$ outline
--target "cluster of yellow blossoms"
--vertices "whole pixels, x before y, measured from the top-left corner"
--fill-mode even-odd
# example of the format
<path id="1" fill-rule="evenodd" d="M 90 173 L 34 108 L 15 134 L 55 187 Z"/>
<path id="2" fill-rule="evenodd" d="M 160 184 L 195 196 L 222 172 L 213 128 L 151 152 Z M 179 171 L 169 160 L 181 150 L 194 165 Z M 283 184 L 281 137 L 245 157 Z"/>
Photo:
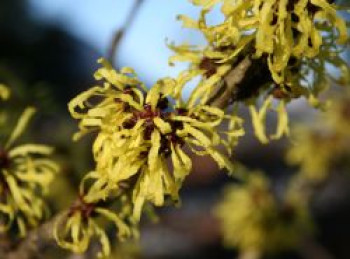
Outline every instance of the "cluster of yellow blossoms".
<path id="1" fill-rule="evenodd" d="M 178 16 L 184 27 L 199 30 L 205 37 L 208 43 L 205 47 L 198 47 L 187 44 L 179 45 L 170 44 L 170 48 L 176 53 L 170 60 L 171 65 L 178 60 L 191 63 L 186 76 L 193 78 L 201 75 L 201 80 L 191 95 L 206 101 L 216 94 L 217 88 L 229 88 L 231 72 L 249 56 L 252 68 L 245 73 L 254 79 L 236 85 L 232 90 L 231 103 L 242 103 L 249 108 L 256 137 L 263 143 L 268 143 L 270 139 L 276 139 L 289 134 L 288 117 L 286 110 L 287 103 L 294 98 L 305 97 L 313 107 L 324 109 L 328 107 L 319 100 L 318 96 L 332 85 L 347 86 L 349 82 L 349 68 L 342 56 L 348 44 L 347 23 L 340 15 L 341 7 L 327 0 L 191 0 L 195 4 L 202 7 L 200 18 L 195 20 L 183 15 Z M 224 239 L 228 246 L 238 248 L 242 251 L 251 251 L 260 253 L 276 251 L 296 247 L 298 243 L 312 229 L 307 206 L 308 198 L 298 196 L 300 181 L 306 179 L 315 181 L 324 179 L 337 154 L 343 154 L 348 144 L 348 118 L 344 118 L 346 102 L 341 102 L 333 105 L 326 115 L 331 130 L 322 129 L 319 136 L 304 130 L 296 132 L 297 139 L 300 145 L 296 145 L 289 151 L 287 159 L 290 163 L 301 165 L 300 173 L 292 180 L 284 198 L 276 198 L 269 185 L 267 178 L 260 174 L 253 174 L 247 178 L 243 186 L 229 186 L 224 199 L 215 211 L 221 220 Z M 270 109 L 278 113 L 278 124 L 276 133 L 270 136 L 266 132 L 265 120 Z M 224 21 L 214 25 L 208 22 L 207 18 L 213 7 L 220 3 Z M 287 222 L 284 217 L 287 210 L 289 215 Z M 255 106 L 263 99 L 259 109 Z"/>
<path id="2" fill-rule="evenodd" d="M 102 66 L 94 76 L 103 83 L 80 94 L 69 103 L 69 110 L 73 118 L 79 120 L 79 132 L 73 136 L 76 140 L 91 132 L 96 134 L 93 145 L 93 154 L 97 167 L 81 181 L 79 199 L 56 225 L 55 235 L 59 245 L 77 252 L 82 252 L 87 249 L 92 238 L 98 235 L 102 248 L 101 256 L 109 255 L 110 245 L 104 230 L 106 221 L 113 222 L 121 238 L 137 234 L 135 228 L 146 205 L 163 206 L 169 201 L 176 203 L 179 199 L 179 191 L 186 176 L 190 173 L 192 166 L 191 155 L 209 155 L 220 167 L 232 172 L 233 167 L 228 156 L 244 132 L 242 127 L 243 121 L 237 114 L 237 109 L 233 109 L 232 115 L 227 115 L 224 110 L 231 104 L 244 103 L 249 109 L 255 134 L 262 144 L 289 134 L 286 106 L 291 99 L 304 96 L 316 107 L 323 107 L 317 97 L 331 82 L 343 85 L 349 80 L 347 64 L 340 56 L 344 49 L 338 44 L 347 45 L 347 24 L 337 13 L 337 6 L 326 0 L 192 0 L 194 4 L 202 6 L 201 16 L 198 21 L 179 15 L 185 26 L 202 31 L 208 42 L 208 46 L 201 48 L 185 44 L 179 46 L 169 45 L 176 53 L 168 62 L 189 61 L 191 66 L 176 78 L 165 78 L 160 80 L 149 90 L 140 82 L 132 69 L 124 68 L 118 73 L 105 60 L 101 59 Z M 248 187 L 239 192 L 237 200 L 248 199 L 268 207 L 268 215 L 257 214 L 257 221 L 274 218 L 280 222 L 275 228 L 274 238 L 279 239 L 284 227 L 291 233 L 291 239 L 285 246 L 295 242 L 299 225 L 299 217 L 294 215 L 287 226 L 281 217 L 280 207 L 271 195 L 266 197 L 266 202 L 255 201 Z M 251 213 L 255 218 L 253 205 L 232 220 L 257 229 L 253 236 L 233 237 L 235 243 L 243 248 L 268 247 L 264 239 L 267 234 L 266 230 L 254 225 L 254 220 L 248 223 Z M 218 2 L 222 2 L 223 23 L 208 26 L 207 15 Z M 277 112 L 278 122 L 275 134 L 267 135 L 265 121 L 270 110 Z M 186 102 L 182 96 L 184 87 L 197 76 L 201 79 Z M 224 107 L 215 104 L 215 100 L 229 89 L 229 98 Z M 339 70 L 339 77 L 335 78 L 328 74 L 328 64 Z M 257 180 L 263 191 L 267 188 L 266 180 Z M 263 102 L 259 109 L 256 105 L 262 95 Z M 237 81 L 236 72 L 241 74 L 241 79 Z M 254 176 L 251 183 L 254 188 L 256 182 Z M 295 213 L 300 210 L 292 205 L 293 209 Z M 236 193 L 232 194 L 232 199 L 236 201 Z"/>
<path id="3" fill-rule="evenodd" d="M 110 196 L 108 200 L 102 200 L 89 203 L 85 201 L 85 197 L 81 195 L 77 201 L 72 205 L 67 214 L 62 215 L 60 219 L 56 221 L 54 228 L 54 236 L 58 244 L 62 247 L 70 250 L 76 253 L 83 253 L 88 249 L 91 239 L 95 237 L 99 239 L 101 246 L 101 250 L 98 254 L 98 257 L 106 257 L 111 253 L 111 249 L 109 239 L 105 229 L 111 224 L 117 228 L 119 240 L 123 240 L 132 236 L 137 236 L 137 231 L 133 222 L 130 218 L 131 210 L 131 203 L 126 195 L 119 194 L 119 195 Z M 113 211 L 109 209 L 113 207 Z"/>
<path id="4" fill-rule="evenodd" d="M 347 42 L 347 29 L 345 21 L 338 16 L 335 7 L 332 3 L 334 1 L 322 0 L 304 0 L 300 1 L 294 0 L 239 0 L 235 1 L 229 0 L 218 0 L 216 1 L 192 1 L 197 4 L 203 6 L 203 18 L 205 17 L 205 13 L 218 2 L 223 2 L 222 8 L 222 12 L 225 16 L 225 21 L 218 26 L 210 27 L 206 27 L 204 19 L 198 23 L 198 28 L 202 29 L 209 40 L 220 47 L 229 45 L 242 47 L 252 41 L 254 41 L 255 49 L 255 56 L 259 58 L 266 55 L 268 64 L 274 81 L 279 84 L 288 82 L 291 68 L 296 66 L 295 61 L 303 59 L 304 57 L 309 59 L 317 57 L 324 43 L 323 34 L 324 32 L 332 34 L 333 40 L 337 38 L 337 43 L 344 44 Z M 232 51 L 229 58 L 234 58 L 238 53 L 233 55 Z"/>
<path id="5" fill-rule="evenodd" d="M 277 111 L 280 120 L 288 124 L 288 116 L 285 109 L 286 104 L 293 98 L 304 96 L 315 107 L 322 108 L 323 104 L 317 98 L 321 92 L 327 89 L 330 83 L 343 85 L 349 82 L 349 69 L 347 64 L 341 56 L 348 44 L 347 23 L 337 13 L 343 9 L 332 3 L 334 1 L 320 0 L 214 0 L 203 1 L 192 0 L 193 3 L 202 7 L 201 16 L 197 21 L 183 15 L 179 15 L 184 27 L 195 29 L 203 33 L 209 45 L 202 48 L 187 44 L 176 46 L 170 43 L 170 48 L 176 53 L 170 60 L 170 65 L 177 61 L 185 61 L 191 63 L 186 76 L 193 77 L 201 75 L 202 79 L 192 94 L 203 99 L 208 99 L 230 74 L 230 71 L 240 63 L 244 57 L 251 57 L 253 68 L 247 72 L 261 71 L 246 76 L 254 79 L 238 85 L 233 90 L 231 101 L 235 103 L 243 102 L 249 105 L 253 123 L 257 137 L 263 143 L 267 143 L 269 139 L 264 132 L 265 125 L 263 123 L 266 116 L 266 109 L 272 109 Z M 217 3 L 222 3 L 221 10 L 225 20 L 218 24 L 212 25 L 207 23 L 207 15 Z M 255 116 L 258 111 L 256 107 L 257 98 L 265 95 L 261 109 L 263 109 L 260 117 Z M 281 101 L 275 108 L 271 105 L 271 97 Z M 274 136 L 288 135 L 288 130 L 281 129 L 283 133 Z M 328 71 L 332 66 L 332 76 Z"/>
<path id="6" fill-rule="evenodd" d="M 273 253 L 290 249 L 297 247 L 304 238 L 311 233 L 313 228 L 311 219 L 308 210 L 307 203 L 296 197 L 292 192 L 287 191 L 283 197 L 279 197 L 273 193 L 272 187 L 267 177 L 259 172 L 250 172 L 245 182 L 241 185 L 235 185 L 227 186 L 225 193 L 224 200 L 220 202 L 215 211 L 216 215 L 220 220 L 224 238 L 224 243 L 229 247 L 236 247 L 243 253 L 254 252 L 258 254 Z"/>
<path id="7" fill-rule="evenodd" d="M 330 106 L 324 114 L 320 115 L 313 125 L 309 125 L 299 126 L 295 128 L 293 136 L 294 142 L 287 154 L 287 160 L 290 164 L 300 166 L 300 173 L 304 178 L 314 182 L 324 181 L 335 168 L 341 168 L 348 165 L 347 162 L 350 153 L 350 96 L 349 91 L 344 91 L 340 97 L 338 93 Z"/>
<path id="8" fill-rule="evenodd" d="M 47 157 L 54 152 L 52 148 L 44 145 L 32 144 L 26 144 L 18 146 L 14 146 L 15 142 L 24 132 L 30 120 L 35 113 L 35 109 L 30 107 L 23 112 L 11 134 L 5 141 L 6 137 L 2 133 L 2 144 L 0 150 L 0 220 L 0 232 L 5 232 L 11 230 L 16 231 L 21 237 L 25 236 L 28 228 L 36 227 L 48 212 L 47 207 L 43 199 L 43 195 L 47 193 L 49 186 L 58 170 L 58 165 Z M 0 96 L 4 101 L 10 97 L 10 90 L 6 87 L 0 84 Z M 6 125 L 6 111 L 1 111 L 1 127 L 4 131 Z"/>
<path id="9" fill-rule="evenodd" d="M 231 149 L 236 143 L 238 138 L 244 134 L 242 127 L 242 120 L 234 116 L 227 116 L 221 109 L 190 101 L 174 100 L 175 91 L 186 81 L 179 79 L 166 78 L 160 80 L 148 91 L 130 68 L 125 68 L 119 73 L 110 66 L 105 60 L 101 59 L 102 67 L 95 74 L 96 80 L 103 80 L 103 85 L 94 87 L 80 94 L 69 103 L 69 109 L 73 117 L 79 120 L 79 132 L 74 136 L 75 140 L 92 131 L 98 132 L 93 144 L 93 153 L 97 168 L 83 179 L 80 192 L 81 198 L 77 205 L 73 205 L 73 209 L 64 219 L 65 227 L 61 228 L 61 223 L 56 226 L 56 236 L 58 243 L 77 252 L 85 251 L 92 235 L 98 235 L 104 248 L 101 255 L 106 255 L 110 248 L 103 231 L 91 217 L 95 215 L 102 216 L 114 222 L 118 229 L 120 235 L 127 236 L 134 232 L 130 223 L 138 223 L 145 204 L 151 203 L 156 206 L 164 206 L 167 197 L 175 203 L 179 200 L 179 191 L 185 178 L 190 172 L 192 168 L 191 154 L 211 156 L 217 163 L 220 168 L 226 168 L 233 173 L 233 166 L 222 148 L 226 149 L 226 154 L 231 154 Z M 131 209 L 128 214 L 119 215 L 118 210 L 100 208 L 99 205 L 112 198 L 114 200 L 125 200 L 121 209 L 128 205 Z M 219 128 L 226 120 L 228 129 Z M 60 234 L 61 229 L 66 233 Z"/>

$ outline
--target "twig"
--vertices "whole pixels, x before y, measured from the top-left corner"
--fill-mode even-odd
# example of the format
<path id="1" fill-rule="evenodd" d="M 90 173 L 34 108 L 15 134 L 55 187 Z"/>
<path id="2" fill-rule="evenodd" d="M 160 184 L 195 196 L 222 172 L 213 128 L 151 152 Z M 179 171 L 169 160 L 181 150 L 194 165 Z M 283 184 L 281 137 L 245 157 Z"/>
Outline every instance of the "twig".
<path id="1" fill-rule="evenodd" d="M 229 102 L 233 95 L 235 89 L 245 77 L 248 70 L 251 67 L 252 63 L 251 58 L 247 56 L 234 68 L 226 75 L 222 83 L 218 86 L 219 88 L 210 100 L 208 104 L 214 106 L 221 108 L 225 108 L 229 103 Z"/>
<path id="2" fill-rule="evenodd" d="M 108 52 L 108 58 L 113 65 L 114 65 L 115 55 L 118 51 L 119 46 L 122 39 L 125 35 L 128 30 L 131 26 L 137 16 L 139 10 L 141 6 L 144 2 L 144 0 L 135 0 L 135 2 L 132 8 L 131 9 L 129 14 L 122 28 L 121 28 L 115 33 L 111 43 L 111 45 Z"/>

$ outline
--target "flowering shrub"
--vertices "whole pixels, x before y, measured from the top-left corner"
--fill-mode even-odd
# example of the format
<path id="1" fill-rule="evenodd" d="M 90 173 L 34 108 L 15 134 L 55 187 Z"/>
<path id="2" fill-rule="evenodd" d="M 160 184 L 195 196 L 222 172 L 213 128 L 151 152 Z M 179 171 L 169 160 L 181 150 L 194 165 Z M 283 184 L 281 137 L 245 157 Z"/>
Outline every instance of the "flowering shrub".
<path id="1" fill-rule="evenodd" d="M 53 234 L 59 246 L 77 253 L 84 253 L 96 237 L 101 247 L 98 257 L 108 257 L 111 252 L 110 238 L 105 229 L 112 225 L 116 229 L 118 240 L 139 237 L 139 224 L 146 208 L 161 207 L 181 201 L 179 193 L 186 178 L 193 170 L 193 156 L 209 156 L 217 165 L 242 182 L 227 188 L 226 196 L 216 209 L 216 214 L 221 222 L 226 245 L 236 247 L 241 251 L 273 252 L 299 246 L 305 235 L 312 235 L 313 226 L 308 207 L 310 192 L 304 198 L 302 186 L 325 180 L 333 162 L 331 153 L 342 153 L 346 148 L 342 141 L 348 132 L 348 104 L 345 100 L 332 106 L 320 97 L 331 85 L 345 87 L 349 82 L 349 67 L 342 56 L 348 44 L 348 23 L 341 15 L 342 8 L 330 0 L 192 0 L 201 10 L 199 19 L 193 19 L 183 15 L 178 16 L 184 27 L 195 29 L 204 35 L 207 42 L 204 47 L 182 44 L 169 43 L 168 47 L 175 53 L 169 60 L 170 66 L 180 61 L 190 65 L 175 78 L 162 78 L 149 88 L 139 80 L 133 69 L 125 67 L 118 71 L 102 57 L 98 62 L 102 65 L 95 74 L 96 85 L 73 98 L 67 105 L 71 116 L 78 121 L 78 132 L 72 137 L 76 141 L 87 135 L 93 135 L 92 153 L 95 167 L 80 180 L 77 200 L 55 222 Z M 43 197 L 58 170 L 58 165 L 47 157 L 53 149 L 42 145 L 30 144 L 13 147 L 14 142 L 21 136 L 34 112 L 34 108 L 26 108 L 12 133 L 0 148 L 1 176 L 0 231 L 4 232 L 15 227 L 23 238 L 27 229 L 37 226 L 45 216 L 46 208 Z M 249 112 L 255 136 L 263 144 L 290 135 L 287 103 L 303 97 L 314 107 L 326 111 L 329 131 L 321 149 L 317 134 L 302 130 L 296 131 L 296 140 L 303 144 L 291 148 L 287 155 L 288 163 L 300 165 L 300 172 L 291 178 L 284 194 L 275 194 L 267 177 L 262 173 L 241 172 L 231 157 L 239 141 L 245 134 L 246 125 L 241 114 L 241 107 L 246 107 Z M 208 24 L 208 16 L 217 5 L 222 9 L 223 21 L 217 24 Z M 277 126 L 273 133 L 267 130 L 266 117 L 271 113 L 277 114 Z M 200 79 L 188 98 L 183 97 L 183 89 L 195 79 Z M 10 91 L 0 84 L 0 99 L 9 99 Z M 6 124 L 6 112 L 0 111 L 0 125 Z"/>
<path id="2" fill-rule="evenodd" d="M 28 228 L 37 227 L 44 218 L 47 211 L 45 203 L 43 199 L 43 195 L 48 193 L 48 189 L 55 175 L 58 171 L 58 164 L 47 157 L 53 153 L 53 148 L 45 145 L 33 144 L 25 144 L 14 147 L 15 142 L 24 132 L 31 118 L 35 112 L 35 108 L 29 107 L 23 112 L 11 134 L 1 146 L 0 153 L 0 166 L 1 170 L 0 181 L 0 192 L 1 196 L 0 209 L 0 219 L 1 217 L 0 231 L 4 232 L 15 228 L 21 237 L 25 236 Z M 0 96 L 5 100 L 9 98 L 10 94 L 10 90 L 4 86 L 0 87 Z M 1 123 L 2 129 L 6 123 L 6 115 L 3 113 L 4 119 Z"/>
<path id="3" fill-rule="evenodd" d="M 300 202 L 300 199 L 296 199 L 292 192 L 287 191 L 285 196 L 279 199 L 273 195 L 269 181 L 261 172 L 251 172 L 245 183 L 239 186 L 226 186 L 224 200 L 217 206 L 216 211 L 217 216 L 220 220 L 224 237 L 224 243 L 230 247 L 238 247 L 240 251 L 252 251 L 260 253 L 271 253 L 290 249 L 300 245 L 304 237 L 308 235 L 312 232 L 312 224 L 306 203 Z"/>

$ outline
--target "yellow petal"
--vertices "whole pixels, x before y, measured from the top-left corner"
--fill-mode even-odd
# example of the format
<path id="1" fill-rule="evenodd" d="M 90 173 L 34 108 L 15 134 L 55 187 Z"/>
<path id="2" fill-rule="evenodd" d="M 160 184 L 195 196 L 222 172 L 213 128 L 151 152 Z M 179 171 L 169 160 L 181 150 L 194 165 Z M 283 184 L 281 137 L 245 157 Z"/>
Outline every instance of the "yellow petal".
<path id="1" fill-rule="evenodd" d="M 20 117 L 17 123 L 17 124 L 12 132 L 12 133 L 5 146 L 5 149 L 7 149 L 13 144 L 15 140 L 21 136 L 26 128 L 31 118 L 32 118 L 36 111 L 36 109 L 32 107 L 28 107 L 30 108 L 26 108 Z"/>

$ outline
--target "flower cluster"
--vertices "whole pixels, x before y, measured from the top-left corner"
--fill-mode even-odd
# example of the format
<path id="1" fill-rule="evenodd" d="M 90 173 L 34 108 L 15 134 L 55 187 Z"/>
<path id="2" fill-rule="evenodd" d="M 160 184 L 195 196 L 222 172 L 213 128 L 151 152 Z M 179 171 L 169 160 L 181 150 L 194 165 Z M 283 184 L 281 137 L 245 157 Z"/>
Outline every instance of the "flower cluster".
<path id="1" fill-rule="evenodd" d="M 137 223 L 140 219 L 145 204 L 151 203 L 156 206 L 164 206 L 167 198 L 176 203 L 179 199 L 179 191 L 185 178 L 190 172 L 192 168 L 192 162 L 191 155 L 209 155 L 215 160 L 220 168 L 225 168 L 233 173 L 233 166 L 227 155 L 231 153 L 231 148 L 237 143 L 237 139 L 244 134 L 242 127 L 242 120 L 234 116 L 227 116 L 221 109 L 202 104 L 192 100 L 185 102 L 179 98 L 175 98 L 177 89 L 181 88 L 186 81 L 183 76 L 177 79 L 167 78 L 159 80 L 150 90 L 146 89 L 130 68 L 123 68 L 119 74 L 105 60 L 101 59 L 102 66 L 95 74 L 96 80 L 103 80 L 103 85 L 94 87 L 80 94 L 69 103 L 69 109 L 73 117 L 79 120 L 79 132 L 73 137 L 77 139 L 94 130 L 97 134 L 93 144 L 93 153 L 96 164 L 96 170 L 86 175 L 81 184 L 84 204 L 97 204 L 110 198 L 119 199 L 121 194 L 127 190 L 130 195 L 132 210 L 128 218 Z M 81 238 L 72 238 L 73 243 L 79 243 L 78 248 L 63 246 L 78 251 L 85 251 L 87 241 L 91 235 L 86 233 L 81 228 Z M 72 220 L 78 221 L 82 220 L 81 211 L 77 214 L 69 214 L 65 224 L 73 231 Z M 90 213 L 86 218 L 87 233 L 93 233 L 101 235 L 89 220 Z M 228 129 L 220 128 L 226 120 Z M 86 184 L 89 180 L 93 180 L 91 184 Z M 226 153 L 221 150 L 226 149 Z"/>
<path id="2" fill-rule="evenodd" d="M 203 7 L 198 21 L 179 15 L 185 27 L 196 29 L 202 32 L 209 44 L 203 48 L 184 44 L 179 46 L 168 44 L 176 54 L 168 60 L 171 65 L 177 61 L 187 61 L 191 65 L 176 78 L 164 78 L 159 80 L 148 90 L 131 68 L 124 68 L 119 72 L 103 59 L 98 61 L 103 65 L 95 74 L 95 79 L 102 83 L 78 95 L 67 105 L 72 116 L 79 121 L 79 130 L 74 136 L 75 141 L 92 132 L 96 133 L 92 149 L 96 168 L 84 177 L 80 186 L 80 198 L 56 226 L 55 231 L 59 245 L 77 252 L 86 251 L 94 235 L 98 237 L 102 246 L 101 256 L 107 255 L 110 249 L 108 239 L 104 231 L 106 221 L 111 221 L 116 227 L 121 238 L 135 234 L 135 227 L 139 222 L 145 206 L 161 206 L 179 201 L 179 192 L 186 177 L 192 170 L 192 155 L 209 155 L 219 166 L 233 173 L 233 166 L 229 158 L 240 137 L 244 135 L 243 121 L 238 115 L 238 106 L 242 103 L 249 109 L 255 134 L 262 144 L 289 134 L 289 119 L 285 108 L 291 99 L 305 96 L 314 107 L 326 107 L 318 99 L 318 95 L 327 88 L 330 82 L 344 86 L 349 80 L 348 67 L 341 56 L 347 41 L 347 24 L 337 13 L 338 7 L 329 0 L 236 0 L 192 0 L 195 4 Z M 229 191 L 226 206 L 235 206 L 234 213 L 227 216 L 225 206 L 218 210 L 224 222 L 235 229 L 225 228 L 230 232 L 228 242 L 237 245 L 242 249 L 274 250 L 278 247 L 288 247 L 298 242 L 300 229 L 308 224 L 306 208 L 285 195 L 282 204 L 269 192 L 268 181 L 259 174 L 253 174 L 245 186 Z M 207 14 L 218 2 L 223 2 L 221 10 L 225 20 L 220 24 L 208 25 Z M 275 111 L 278 117 L 277 128 L 274 134 L 268 134 L 265 123 L 269 111 Z M 183 89 L 196 78 L 201 79 L 186 101 L 183 97 Z M 338 77 L 329 76 L 326 68 L 329 64 L 339 70 Z M 223 109 L 227 108 L 233 103 L 232 115 L 227 115 Z M 279 240 L 284 233 L 291 237 L 286 241 Z M 268 243 L 265 238 L 270 227 L 272 232 Z M 117 202 L 119 206 L 113 207 L 108 201 Z M 277 222 L 275 226 L 270 226 L 268 222 Z M 284 215 L 291 210 L 292 217 Z"/>
<path id="3" fill-rule="evenodd" d="M 304 58 L 311 59 L 317 57 L 324 47 L 324 43 L 331 38 L 339 44 L 346 44 L 348 39 L 346 23 L 337 13 L 337 7 L 328 0 L 306 0 L 302 1 L 288 0 L 281 1 L 277 0 L 266 1 L 256 0 L 238 1 L 219 0 L 215 1 L 193 1 L 194 3 L 203 7 L 201 18 L 198 22 L 184 16 L 180 16 L 186 27 L 195 28 L 203 31 L 212 48 L 205 52 L 205 58 L 210 59 L 215 63 L 220 64 L 237 57 L 241 50 L 251 42 L 254 42 L 255 56 L 258 58 L 266 56 L 273 79 L 278 84 L 286 82 L 285 77 L 289 70 L 296 65 L 296 61 Z M 205 17 L 212 7 L 219 2 L 223 2 L 221 10 L 226 19 L 223 23 L 213 26 L 208 26 Z"/>
<path id="4" fill-rule="evenodd" d="M 231 93 L 231 102 L 248 101 L 252 105 L 250 109 L 254 127 L 258 137 L 264 144 L 269 140 L 260 134 L 262 130 L 255 127 L 260 124 L 254 114 L 254 101 L 265 92 L 267 96 L 264 100 L 263 106 L 271 102 L 270 97 L 283 101 L 284 107 L 291 99 L 303 96 L 309 100 L 310 104 L 323 109 L 324 105 L 317 99 L 319 94 L 327 89 L 330 83 L 344 85 L 348 82 L 349 74 L 348 66 L 341 56 L 348 41 L 346 22 L 338 14 L 340 7 L 327 0 L 306 0 L 302 1 L 288 0 L 275 0 L 263 1 L 259 0 L 233 1 L 228 0 L 204 1 L 192 0 L 193 3 L 202 7 L 200 18 L 195 20 L 183 15 L 178 16 L 183 23 L 184 27 L 196 29 L 203 33 L 208 43 L 205 47 L 201 48 L 187 44 L 177 46 L 169 43 L 169 47 L 177 54 L 170 58 L 170 65 L 177 61 L 185 61 L 191 63 L 187 73 L 187 77 L 195 77 L 201 75 L 202 79 L 192 94 L 196 98 L 200 97 L 204 102 L 217 93 L 216 89 L 223 85 L 230 85 L 230 74 L 240 63 L 244 57 L 250 57 L 252 61 L 252 69 L 247 72 L 256 71 L 248 76 L 253 78 L 235 86 Z M 209 25 L 207 21 L 207 15 L 218 2 L 222 2 L 221 11 L 225 20 L 219 24 Z M 327 66 L 331 66 L 339 71 L 330 76 L 328 72 Z M 280 107 L 279 114 L 284 121 L 287 117 L 286 112 Z M 280 137 L 285 134 L 276 134 L 275 138 Z M 334 78 L 334 74 L 338 74 L 339 78 Z"/>
<path id="5" fill-rule="evenodd" d="M 325 180 L 329 175 L 333 168 L 342 164 L 350 153 L 349 145 L 350 141 L 350 104 L 349 93 L 348 92 L 339 98 L 339 95 L 331 104 L 326 113 L 322 114 L 313 124 L 312 126 L 297 126 L 292 135 L 295 140 L 291 148 L 288 150 L 286 159 L 290 164 L 300 166 L 300 174 L 307 180 L 317 182 Z"/>
<path id="6" fill-rule="evenodd" d="M 24 132 L 30 119 L 35 114 L 35 109 L 30 107 L 23 112 L 7 141 L 3 142 L 0 148 L 0 168 L 1 172 L 0 177 L 0 219 L 1 217 L 0 231 L 4 232 L 10 229 L 15 228 L 21 237 L 25 236 L 28 228 L 35 227 L 44 218 L 48 211 L 42 196 L 48 192 L 49 186 L 58 170 L 58 165 L 47 157 L 53 153 L 53 148 L 44 145 L 32 144 L 26 144 L 18 146 L 14 146 L 15 142 Z M 1 86 L 0 91 L 1 99 L 7 99 L 10 93 L 7 88 Z M 1 127 L 4 128 L 6 124 L 2 123 Z"/>
<path id="7" fill-rule="evenodd" d="M 78 200 L 71 207 L 67 215 L 63 215 L 56 223 L 54 230 L 54 236 L 60 246 L 66 249 L 69 249 L 76 253 L 81 253 L 87 251 L 91 238 L 98 237 L 102 248 L 97 257 L 105 257 L 109 255 L 111 251 L 110 242 L 105 230 L 109 223 L 111 223 L 117 228 L 119 240 L 122 240 L 131 236 L 134 230 L 131 226 L 132 222 L 128 221 L 130 213 L 130 203 L 126 194 L 118 197 L 115 201 L 101 201 L 93 203 L 86 202 L 84 196 L 80 196 Z M 120 204 L 114 204 L 115 207 L 113 211 L 105 207 L 110 206 L 116 201 Z"/>
<path id="8" fill-rule="evenodd" d="M 312 226 L 309 213 L 306 205 L 302 199 L 295 199 L 295 196 L 287 194 L 283 198 L 278 198 L 273 194 L 271 186 L 268 179 L 262 173 L 252 172 L 246 180 L 245 184 L 228 186 L 225 192 L 224 200 L 220 202 L 215 211 L 216 214 L 220 221 L 224 239 L 224 243 L 229 247 L 236 247 L 242 252 L 273 253 L 296 247 L 305 235 L 309 234 L 312 230 Z"/>

